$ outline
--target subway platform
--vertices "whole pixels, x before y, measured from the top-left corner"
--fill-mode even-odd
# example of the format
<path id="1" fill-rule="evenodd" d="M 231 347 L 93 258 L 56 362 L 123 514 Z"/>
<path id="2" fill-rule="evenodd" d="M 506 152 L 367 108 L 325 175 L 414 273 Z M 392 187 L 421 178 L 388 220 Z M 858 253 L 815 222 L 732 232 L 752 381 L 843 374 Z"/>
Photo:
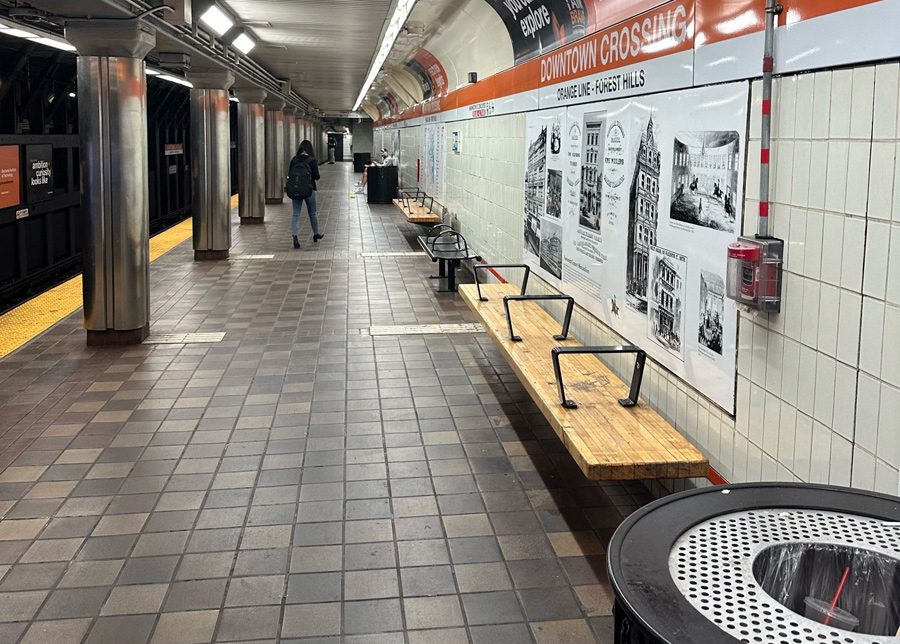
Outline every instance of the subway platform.
<path id="1" fill-rule="evenodd" d="M 189 239 L 152 263 L 152 339 L 171 341 L 124 348 L 86 348 L 80 310 L 0 361 L 0 636 L 2 644 L 204 644 L 213 642 L 351 644 L 578 644 L 612 642 L 612 593 L 607 581 L 604 545 L 624 516 L 650 499 L 640 483 L 598 485 L 586 480 L 487 336 L 478 332 L 425 335 L 401 327 L 474 322 L 458 295 L 437 292 L 431 264 L 414 243 L 420 228 L 406 223 L 394 206 L 369 206 L 352 192 L 350 165 L 323 166 L 318 200 L 323 240 L 315 245 L 304 212 L 300 250 L 291 249 L 290 204 L 267 207 L 266 226 L 238 226 L 236 210 L 231 260 L 195 263 Z"/>

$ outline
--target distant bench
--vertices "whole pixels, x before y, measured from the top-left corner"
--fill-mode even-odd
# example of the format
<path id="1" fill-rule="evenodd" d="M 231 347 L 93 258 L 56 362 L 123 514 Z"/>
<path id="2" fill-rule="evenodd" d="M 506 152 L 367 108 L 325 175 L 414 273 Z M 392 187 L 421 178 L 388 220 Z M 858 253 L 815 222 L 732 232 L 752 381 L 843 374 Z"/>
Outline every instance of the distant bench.
<path id="1" fill-rule="evenodd" d="M 419 244 L 431 260 L 439 264 L 439 274 L 430 278 L 435 279 L 447 279 L 447 292 L 456 292 L 457 288 L 456 272 L 463 260 L 481 260 L 480 256 L 470 247 L 463 236 L 446 224 L 440 224 L 431 228 L 428 233 L 417 238 Z"/>
<path id="2" fill-rule="evenodd" d="M 407 220 L 412 223 L 425 224 L 437 224 L 442 222 L 440 216 L 434 213 L 434 198 L 429 196 L 423 191 L 417 188 L 413 189 L 409 189 L 397 188 L 397 197 L 393 202 L 403 213 Z"/>
<path id="3" fill-rule="evenodd" d="M 649 406 L 638 401 L 646 353 L 635 346 L 586 347 L 567 335 L 575 300 L 567 295 L 525 295 L 529 270 L 525 265 L 475 265 L 476 284 L 461 285 L 460 294 L 475 314 L 586 476 L 592 480 L 617 480 L 708 477 L 708 461 L 692 444 Z M 595 355 L 634 353 L 636 360 L 631 384 L 628 388 Z M 479 269 L 525 268 L 522 290 L 510 284 L 481 284 L 478 279 Z M 567 303 L 563 326 L 537 304 L 539 300 L 557 300 Z"/>

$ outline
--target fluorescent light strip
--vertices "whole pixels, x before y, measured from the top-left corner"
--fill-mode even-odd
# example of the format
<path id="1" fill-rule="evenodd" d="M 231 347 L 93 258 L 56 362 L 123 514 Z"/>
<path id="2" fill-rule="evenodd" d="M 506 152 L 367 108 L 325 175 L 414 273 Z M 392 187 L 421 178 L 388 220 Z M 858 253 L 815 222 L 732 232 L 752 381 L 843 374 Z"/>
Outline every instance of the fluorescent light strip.
<path id="1" fill-rule="evenodd" d="M 362 89 L 352 111 L 358 110 L 368 91 L 387 58 L 402 28 L 411 12 L 416 0 L 399 0 L 398 4 L 389 24 L 384 37 Z"/>
<path id="2" fill-rule="evenodd" d="M 237 36 L 231 44 L 242 53 L 246 55 L 256 46 L 257 42 L 245 32 L 243 32 Z"/>
<path id="3" fill-rule="evenodd" d="M 76 47 L 67 42 L 44 37 L 35 37 L 33 36 L 28 38 L 29 40 L 51 47 L 65 51 L 70 51 L 68 52 L 76 51 Z"/>
<path id="4" fill-rule="evenodd" d="M 228 32 L 234 25 L 234 21 L 218 6 L 214 4 L 201 16 L 200 20 L 216 32 L 220 37 Z"/>

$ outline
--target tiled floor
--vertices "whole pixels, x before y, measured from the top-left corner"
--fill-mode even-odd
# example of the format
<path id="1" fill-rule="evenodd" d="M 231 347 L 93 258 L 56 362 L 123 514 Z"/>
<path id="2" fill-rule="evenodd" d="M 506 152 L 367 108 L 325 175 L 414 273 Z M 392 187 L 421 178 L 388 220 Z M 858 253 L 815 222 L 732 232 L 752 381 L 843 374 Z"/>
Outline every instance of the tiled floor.
<path id="1" fill-rule="evenodd" d="M 234 255 L 274 254 L 275 258 L 194 263 L 188 241 L 152 265 L 153 334 L 226 332 L 222 343 L 87 349 L 77 313 L 0 363 L 0 483 L 0 639 L 3 644 L 204 644 L 209 642 L 392 644 L 576 644 L 611 641 L 610 592 L 605 571 L 604 545 L 623 514 L 649 499 L 638 484 L 598 486 L 586 481 L 485 334 L 369 336 L 368 326 L 472 323 L 458 296 L 438 293 L 424 256 L 359 257 L 360 252 L 409 252 L 416 232 L 393 207 L 372 207 L 350 196 L 353 176 L 348 165 L 325 166 L 319 200 L 325 239 L 314 247 L 305 221 L 303 250 L 290 250 L 289 206 L 270 207 L 266 227 L 235 227 Z"/>

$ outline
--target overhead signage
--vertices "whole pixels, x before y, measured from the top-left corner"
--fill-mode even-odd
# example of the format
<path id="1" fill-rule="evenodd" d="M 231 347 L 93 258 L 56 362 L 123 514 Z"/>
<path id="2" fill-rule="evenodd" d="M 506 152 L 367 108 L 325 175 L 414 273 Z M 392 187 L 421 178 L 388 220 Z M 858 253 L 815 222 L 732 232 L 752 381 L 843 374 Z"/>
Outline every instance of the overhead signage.
<path id="1" fill-rule="evenodd" d="M 18 206 L 21 202 L 20 157 L 19 146 L 11 145 L 9 146 L 0 146 L 0 209 Z"/>
<path id="2" fill-rule="evenodd" d="M 46 201 L 53 197 L 52 163 L 53 149 L 52 144 L 42 144 L 38 145 L 29 145 L 25 147 L 26 161 L 26 189 L 27 203 L 31 204 Z"/>

